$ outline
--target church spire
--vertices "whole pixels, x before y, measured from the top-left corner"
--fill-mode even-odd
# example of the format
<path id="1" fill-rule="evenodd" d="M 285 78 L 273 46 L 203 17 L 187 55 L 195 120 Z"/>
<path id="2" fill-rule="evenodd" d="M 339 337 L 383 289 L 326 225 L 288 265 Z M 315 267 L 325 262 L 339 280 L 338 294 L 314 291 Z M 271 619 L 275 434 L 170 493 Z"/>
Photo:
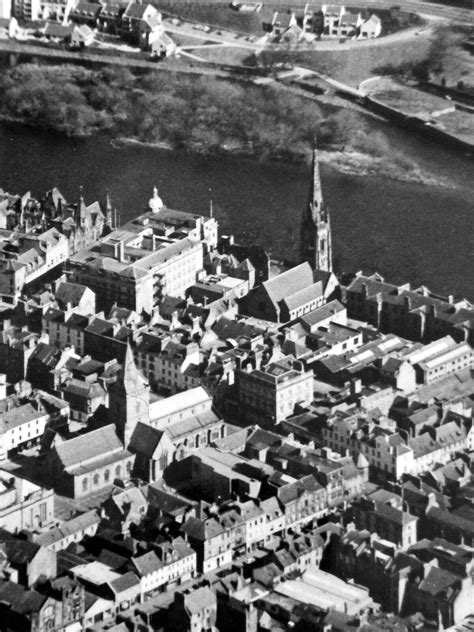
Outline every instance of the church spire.
<path id="1" fill-rule="evenodd" d="M 131 347 L 129 343 L 127 343 L 126 351 L 121 375 L 120 380 L 121 386 L 126 393 L 133 393 L 143 388 L 146 382 L 138 370 L 136 365 Z"/>
<path id="2" fill-rule="evenodd" d="M 319 167 L 319 160 L 316 145 L 313 150 L 312 165 L 312 176 L 309 199 L 309 204 L 312 211 L 313 221 L 319 221 L 319 215 L 321 214 L 323 205 L 322 192 Z"/>
<path id="3" fill-rule="evenodd" d="M 109 408 L 111 419 L 117 427 L 118 435 L 127 447 L 137 423 L 149 424 L 149 387 L 147 382 L 140 373 L 136 365 L 130 344 L 127 343 L 122 369 L 116 382 L 111 388 L 109 394 Z"/>
<path id="4" fill-rule="evenodd" d="M 76 224 L 77 223 L 81 224 L 82 225 L 85 219 L 86 211 L 86 206 L 83 194 L 83 187 L 81 184 L 80 189 L 80 191 L 78 207 L 78 215 Z"/>
<path id="5" fill-rule="evenodd" d="M 332 252 L 331 233 L 329 213 L 324 203 L 319 168 L 318 152 L 315 145 L 313 151 L 311 180 L 308 203 L 304 211 L 301 228 L 300 255 L 302 261 L 308 261 L 313 269 L 332 272 Z"/>
<path id="6" fill-rule="evenodd" d="M 107 187 L 106 192 L 105 209 L 106 225 L 111 229 L 113 228 L 114 220 L 114 211 L 111 200 L 110 195 L 109 189 Z"/>

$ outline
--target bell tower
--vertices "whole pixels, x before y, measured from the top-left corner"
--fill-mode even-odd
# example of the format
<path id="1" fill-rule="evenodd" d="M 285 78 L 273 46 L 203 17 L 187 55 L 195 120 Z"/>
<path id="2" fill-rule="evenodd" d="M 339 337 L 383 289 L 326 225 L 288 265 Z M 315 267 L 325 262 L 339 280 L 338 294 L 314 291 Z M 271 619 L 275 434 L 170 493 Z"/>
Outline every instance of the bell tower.
<path id="1" fill-rule="evenodd" d="M 318 157 L 316 147 L 313 151 L 312 176 L 308 204 L 304 211 L 301 226 L 300 257 L 302 261 L 308 261 L 313 269 L 332 272 L 332 245 L 329 213 L 323 200 L 319 169 Z"/>
<path id="2" fill-rule="evenodd" d="M 124 446 L 127 447 L 134 430 L 138 422 L 149 424 L 149 385 L 137 369 L 130 345 L 128 343 L 122 370 L 117 380 L 110 390 L 109 397 L 109 409 L 111 420 L 116 426 L 119 438 L 124 442 Z"/>

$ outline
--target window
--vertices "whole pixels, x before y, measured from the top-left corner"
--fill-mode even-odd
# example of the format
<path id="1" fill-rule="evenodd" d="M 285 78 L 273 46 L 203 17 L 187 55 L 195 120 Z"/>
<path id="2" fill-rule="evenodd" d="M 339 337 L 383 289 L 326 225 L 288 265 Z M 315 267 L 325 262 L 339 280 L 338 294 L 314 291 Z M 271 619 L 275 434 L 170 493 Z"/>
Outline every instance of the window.
<path id="1" fill-rule="evenodd" d="M 88 487 L 88 479 L 86 478 L 85 477 L 82 481 L 82 489 L 84 492 L 87 491 Z"/>
<path id="2" fill-rule="evenodd" d="M 99 484 L 99 475 L 100 474 L 96 473 L 93 478 L 93 485 L 96 486 Z"/>
<path id="3" fill-rule="evenodd" d="M 122 466 L 118 465 L 115 470 L 115 475 L 116 477 L 120 477 L 121 475 L 121 467 Z"/>
<path id="4" fill-rule="evenodd" d="M 104 473 L 104 482 L 109 482 L 110 478 L 110 470 L 107 469 Z"/>

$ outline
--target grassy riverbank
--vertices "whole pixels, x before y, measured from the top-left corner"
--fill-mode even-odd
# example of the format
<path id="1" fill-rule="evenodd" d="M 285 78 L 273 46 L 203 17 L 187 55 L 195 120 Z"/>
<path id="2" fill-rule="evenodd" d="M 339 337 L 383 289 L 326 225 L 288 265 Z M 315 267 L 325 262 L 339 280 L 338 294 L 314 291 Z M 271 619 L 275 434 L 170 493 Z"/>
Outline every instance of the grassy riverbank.
<path id="1" fill-rule="evenodd" d="M 331 108 L 270 86 L 262 86 L 208 77 L 196 77 L 154 72 L 136 76 L 123 68 L 87 69 L 83 67 L 23 64 L 5 72 L 0 79 L 0 116 L 71 136 L 88 136 L 103 132 L 138 143 L 215 155 L 220 152 L 248 154 L 258 158 L 300 161 L 308 159 L 316 135 L 321 149 L 326 151 L 324 161 L 343 171 L 361 174 L 382 174 L 395 179 L 431 183 L 430 179 L 419 173 L 413 162 L 400 155 L 395 156 L 383 134 L 373 132 L 364 118 L 355 111 Z"/>

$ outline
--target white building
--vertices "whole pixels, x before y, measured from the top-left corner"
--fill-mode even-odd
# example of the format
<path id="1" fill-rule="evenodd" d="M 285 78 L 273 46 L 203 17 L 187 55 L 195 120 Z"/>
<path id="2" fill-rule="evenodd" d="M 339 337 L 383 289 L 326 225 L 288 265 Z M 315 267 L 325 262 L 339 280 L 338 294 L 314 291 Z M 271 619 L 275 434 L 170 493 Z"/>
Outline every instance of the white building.
<path id="1" fill-rule="evenodd" d="M 359 39 L 372 39 L 376 38 L 380 36 L 382 32 L 382 23 L 379 17 L 374 14 L 372 14 L 369 19 L 364 22 L 360 27 L 359 34 Z"/>
<path id="2" fill-rule="evenodd" d="M 0 527 L 14 533 L 23 530 L 33 530 L 47 525 L 55 519 L 54 508 L 54 490 L 43 488 L 25 479 L 13 475 L 8 471 L 0 470 Z"/>
<path id="3" fill-rule="evenodd" d="M 95 510 L 92 510 L 61 523 L 60 525 L 42 533 L 35 538 L 35 542 L 40 545 L 54 551 L 58 551 L 66 549 L 72 543 L 79 542 L 86 536 L 93 536 L 97 531 L 101 518 Z"/>

